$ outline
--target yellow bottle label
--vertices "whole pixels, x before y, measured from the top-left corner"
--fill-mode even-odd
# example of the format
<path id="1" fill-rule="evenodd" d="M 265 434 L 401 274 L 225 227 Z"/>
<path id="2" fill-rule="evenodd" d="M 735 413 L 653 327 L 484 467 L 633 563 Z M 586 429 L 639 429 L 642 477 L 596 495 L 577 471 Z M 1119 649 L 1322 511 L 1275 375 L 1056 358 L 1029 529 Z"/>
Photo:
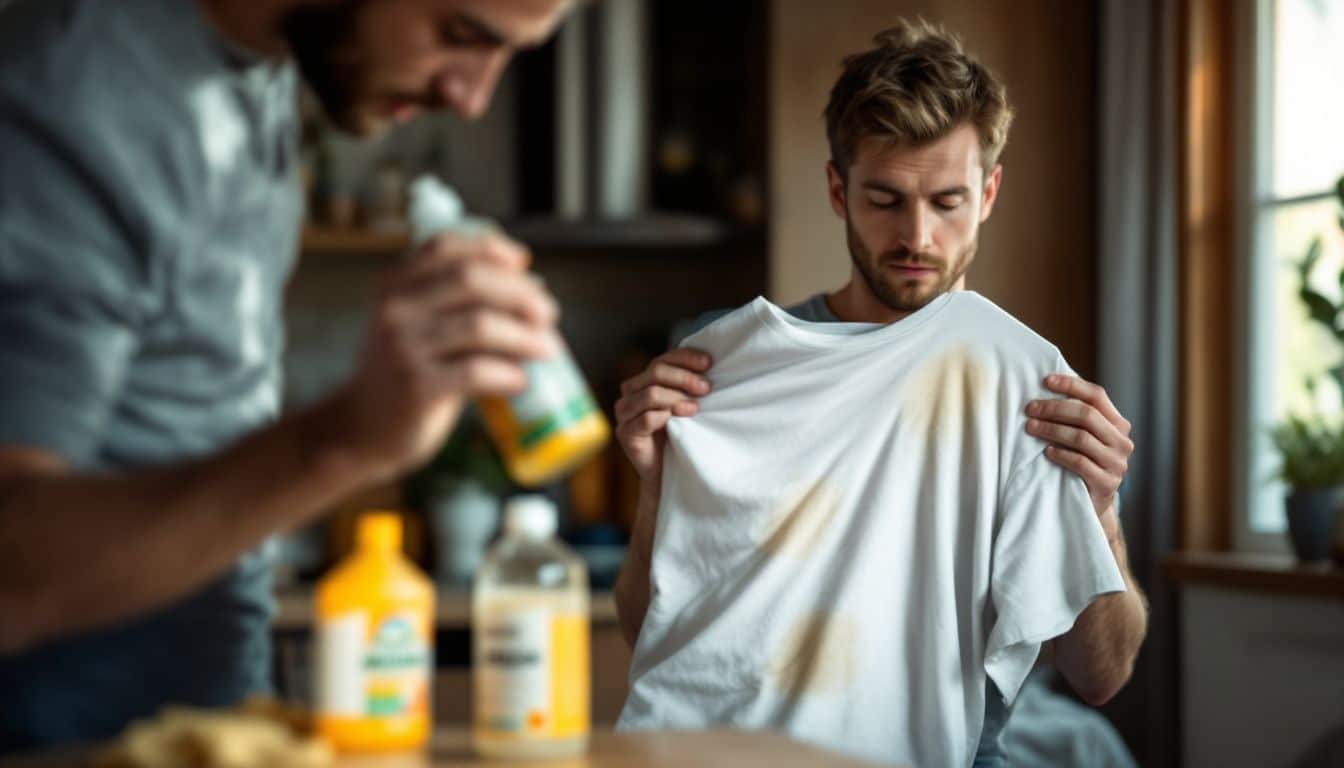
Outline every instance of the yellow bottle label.
<path id="1" fill-rule="evenodd" d="M 588 732 L 590 725 L 590 654 L 589 621 L 587 616 L 559 615 L 553 618 L 551 628 L 553 654 L 557 662 L 551 665 L 552 689 L 554 693 L 554 714 L 551 735 L 559 738 L 582 735 Z"/>
<path id="2" fill-rule="evenodd" d="M 410 612 L 394 612 L 371 621 L 364 612 L 351 612 L 325 620 L 319 625 L 317 641 L 317 711 L 325 715 L 356 718 L 402 718 L 426 716 L 429 709 L 429 686 L 433 663 L 431 646 L 423 620 Z"/>
<path id="3" fill-rule="evenodd" d="M 564 738 L 583 735 L 589 731 L 590 706 L 589 675 L 589 629 L 587 616 L 559 614 L 543 609 L 531 609 L 487 616 L 476 651 L 476 727 L 496 738 Z"/>
<path id="4" fill-rule="evenodd" d="M 563 431 L 598 409 L 581 374 L 573 360 L 567 353 L 548 359 L 529 362 L 523 367 L 528 379 L 528 387 L 521 393 L 508 399 L 515 423 L 517 447 L 526 450 L 539 444 L 552 435 Z"/>

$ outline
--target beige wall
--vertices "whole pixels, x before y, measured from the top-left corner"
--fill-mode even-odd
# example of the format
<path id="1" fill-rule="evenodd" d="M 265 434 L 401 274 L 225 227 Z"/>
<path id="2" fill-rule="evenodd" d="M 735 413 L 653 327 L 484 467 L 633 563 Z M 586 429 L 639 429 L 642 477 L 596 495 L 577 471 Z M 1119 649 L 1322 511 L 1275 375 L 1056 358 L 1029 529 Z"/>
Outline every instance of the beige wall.
<path id="1" fill-rule="evenodd" d="M 772 300 L 787 302 L 842 285 L 850 274 L 843 229 L 827 203 L 823 168 L 828 157 L 821 114 L 843 55 L 867 47 L 873 34 L 899 17 L 921 15 L 960 34 L 968 47 L 1005 80 L 1018 116 L 1003 157 L 1004 185 L 997 209 L 982 230 L 980 255 L 968 278 L 968 286 L 990 297 L 1060 347 L 1068 360 L 1086 376 L 1094 370 L 1094 256 L 1093 5 L 1088 2 L 1031 0 L 1020 2 L 972 0 L 773 0 L 771 16 L 771 223 L 770 290 Z"/>

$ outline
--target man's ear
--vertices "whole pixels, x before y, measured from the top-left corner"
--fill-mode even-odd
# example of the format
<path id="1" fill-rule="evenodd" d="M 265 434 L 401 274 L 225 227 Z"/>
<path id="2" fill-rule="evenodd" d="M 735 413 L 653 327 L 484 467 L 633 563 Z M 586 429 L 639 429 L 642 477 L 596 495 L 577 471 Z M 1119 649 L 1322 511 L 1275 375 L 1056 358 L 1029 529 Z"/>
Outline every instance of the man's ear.
<path id="1" fill-rule="evenodd" d="M 826 167 L 829 198 L 834 212 L 841 219 L 847 219 L 846 196 L 846 184 L 844 178 L 835 165 L 833 161 L 828 161 Z"/>
<path id="2" fill-rule="evenodd" d="M 1002 166 L 997 163 L 990 173 L 982 193 L 982 204 L 980 218 L 980 224 L 989 218 L 995 204 L 1002 179 Z"/>

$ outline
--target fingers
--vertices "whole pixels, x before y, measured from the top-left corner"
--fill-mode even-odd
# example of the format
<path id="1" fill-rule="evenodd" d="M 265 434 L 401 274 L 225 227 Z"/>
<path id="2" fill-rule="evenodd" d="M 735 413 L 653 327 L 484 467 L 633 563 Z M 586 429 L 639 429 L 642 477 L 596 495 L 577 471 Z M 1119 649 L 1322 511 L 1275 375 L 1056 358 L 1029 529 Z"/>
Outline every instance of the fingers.
<path id="1" fill-rule="evenodd" d="M 1027 414 L 1040 420 L 1073 426 L 1088 431 L 1101 442 L 1118 450 L 1127 456 L 1133 453 L 1134 445 L 1131 439 L 1094 407 L 1080 400 L 1051 400 L 1032 401 L 1027 408 Z"/>
<path id="2" fill-rule="evenodd" d="M 678 415 L 688 415 L 698 410 L 698 404 L 681 391 L 661 386 L 653 385 L 634 392 L 618 400 L 615 410 L 618 421 L 628 420 L 648 410 L 663 410 L 674 411 Z"/>
<path id="3" fill-rule="evenodd" d="M 693 348 L 679 348 L 670 351 L 661 356 L 659 360 L 675 365 L 686 368 L 699 373 L 704 373 L 710 368 L 712 361 L 709 354 Z"/>
<path id="4" fill-rule="evenodd" d="M 1049 460 L 1067 470 L 1079 475 L 1088 487 L 1089 493 L 1093 498 L 1109 499 L 1118 492 L 1122 478 L 1108 472 L 1082 453 L 1054 445 L 1046 447 L 1046 455 Z"/>
<path id="5" fill-rule="evenodd" d="M 618 424 L 617 432 L 620 437 L 625 440 L 647 437 L 665 428 L 674 414 L 669 410 L 652 410 L 644 412 L 633 418 Z"/>
<path id="6" fill-rule="evenodd" d="M 1084 402 L 1097 409 L 1105 419 L 1111 423 L 1123 434 L 1128 436 L 1131 430 L 1131 423 L 1121 415 L 1114 405 L 1103 387 L 1080 378 L 1061 374 L 1053 374 L 1045 378 L 1045 386 L 1052 391 Z"/>
<path id="7" fill-rule="evenodd" d="M 623 382 L 621 389 L 623 396 L 653 385 L 674 388 L 695 396 L 702 396 L 708 394 L 711 385 L 706 376 L 700 375 L 710 367 L 710 357 L 704 353 L 692 350 L 678 349 L 657 358 L 644 372 Z"/>
<path id="8" fill-rule="evenodd" d="M 423 343 L 419 345 L 420 353 L 433 358 L 451 357 L 476 352 L 516 359 L 532 359 L 552 357 L 560 351 L 553 336 L 539 332 L 534 326 L 524 323 L 512 315 L 495 310 L 482 308 L 432 317 L 425 332 Z"/>
<path id="9" fill-rule="evenodd" d="M 462 356 L 440 363 L 426 379 L 424 385 L 431 394 L 450 394 L 470 397 L 491 396 L 509 396 L 517 394 L 526 388 L 527 380 L 521 366 L 514 360 L 488 355 L 478 354 Z"/>
<path id="10" fill-rule="evenodd" d="M 449 263 L 427 271 L 419 269 L 417 279 L 410 280 L 403 274 L 394 275 L 386 292 L 395 300 L 403 303 L 409 311 L 423 313 L 450 313 L 469 307 L 484 305 L 512 313 L 529 322 L 541 325 L 554 323 L 559 314 L 558 304 L 532 275 L 481 260 L 471 260 Z"/>
<path id="11" fill-rule="evenodd" d="M 441 233 L 427 241 L 412 254 L 402 273 L 406 280 L 413 282 L 427 274 L 459 262 L 480 261 L 517 272 L 524 272 L 531 265 L 531 255 L 526 247 L 500 233 L 479 234 L 467 233 Z"/>
<path id="12" fill-rule="evenodd" d="M 632 446 L 662 430 L 673 417 L 692 416 L 698 412 L 699 406 L 695 398 L 708 394 L 711 384 L 702 374 L 709 369 L 711 361 L 708 355 L 697 350 L 677 349 L 660 356 L 643 372 L 621 384 L 622 397 L 616 402 L 617 434 L 627 451 L 627 455 L 632 455 Z"/>
<path id="13" fill-rule="evenodd" d="M 1032 418 L 1027 421 L 1026 431 L 1059 447 L 1063 447 L 1084 455 L 1092 462 L 1110 472 L 1123 475 L 1127 470 L 1128 453 L 1104 443 L 1087 430 L 1055 422 Z"/>

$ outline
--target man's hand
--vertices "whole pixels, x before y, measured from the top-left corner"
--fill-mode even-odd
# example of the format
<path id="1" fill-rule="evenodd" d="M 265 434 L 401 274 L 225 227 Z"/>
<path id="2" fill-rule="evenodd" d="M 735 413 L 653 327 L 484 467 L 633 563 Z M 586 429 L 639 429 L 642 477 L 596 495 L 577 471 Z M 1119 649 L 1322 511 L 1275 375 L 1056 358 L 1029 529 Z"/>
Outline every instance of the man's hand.
<path id="1" fill-rule="evenodd" d="M 1131 425 L 1115 408 L 1104 388 L 1076 377 L 1052 375 L 1044 380 L 1047 388 L 1068 398 L 1036 400 L 1027 405 L 1027 432 L 1050 443 L 1046 453 L 1050 460 L 1080 476 L 1086 483 L 1096 511 L 1101 516 L 1113 509 L 1116 495 L 1128 469 L 1128 461 L 1135 448 L 1130 436 Z"/>
<path id="2" fill-rule="evenodd" d="M 712 362 L 708 354 L 701 351 L 683 348 L 670 351 L 656 358 L 646 370 L 622 383 L 622 395 L 615 407 L 618 440 L 640 477 L 640 488 L 635 522 L 627 555 L 613 590 L 620 627 L 628 644 L 634 647 L 651 601 L 650 567 L 657 510 L 659 502 L 663 452 L 666 441 L 665 426 L 675 416 L 690 416 L 698 412 L 698 398 L 709 393 L 711 386 L 705 375 Z"/>
<path id="3" fill-rule="evenodd" d="M 521 362 L 557 353 L 558 345 L 554 330 L 558 305 L 526 271 L 531 257 L 524 247 L 500 235 L 468 237 L 443 234 L 427 243 L 407 262 L 387 277 L 373 310 L 359 366 L 346 387 L 336 395 L 337 424 L 333 436 L 373 477 L 386 478 L 427 461 L 457 422 L 466 399 L 485 395 L 512 395 L 527 385 Z"/>
<path id="4" fill-rule="evenodd" d="M 711 387 L 705 375 L 711 364 L 710 356 L 696 349 L 674 349 L 656 358 L 645 371 L 621 383 L 621 397 L 614 406 L 617 423 L 616 434 L 625 453 L 639 475 L 643 486 L 652 490 L 657 490 L 661 478 L 662 456 L 666 438 L 665 427 L 673 416 L 693 416 L 698 410 L 698 398 L 708 394 Z"/>
<path id="5" fill-rule="evenodd" d="M 480 239 L 438 238 L 390 275 L 376 303 L 360 364 L 348 384 L 325 401 L 289 414 L 209 459 L 122 474 L 77 472 L 54 455 L 26 446 L 0 446 L 0 617 L 0 654 L 21 651 L 53 638 L 109 625 L 165 605 L 203 586 L 270 535 L 307 523 L 351 492 L 412 467 L 438 448 L 469 396 L 513 393 L 526 384 L 519 362 L 554 351 L 556 304 L 527 274 L 528 254 L 521 246 L 499 236 Z"/>

